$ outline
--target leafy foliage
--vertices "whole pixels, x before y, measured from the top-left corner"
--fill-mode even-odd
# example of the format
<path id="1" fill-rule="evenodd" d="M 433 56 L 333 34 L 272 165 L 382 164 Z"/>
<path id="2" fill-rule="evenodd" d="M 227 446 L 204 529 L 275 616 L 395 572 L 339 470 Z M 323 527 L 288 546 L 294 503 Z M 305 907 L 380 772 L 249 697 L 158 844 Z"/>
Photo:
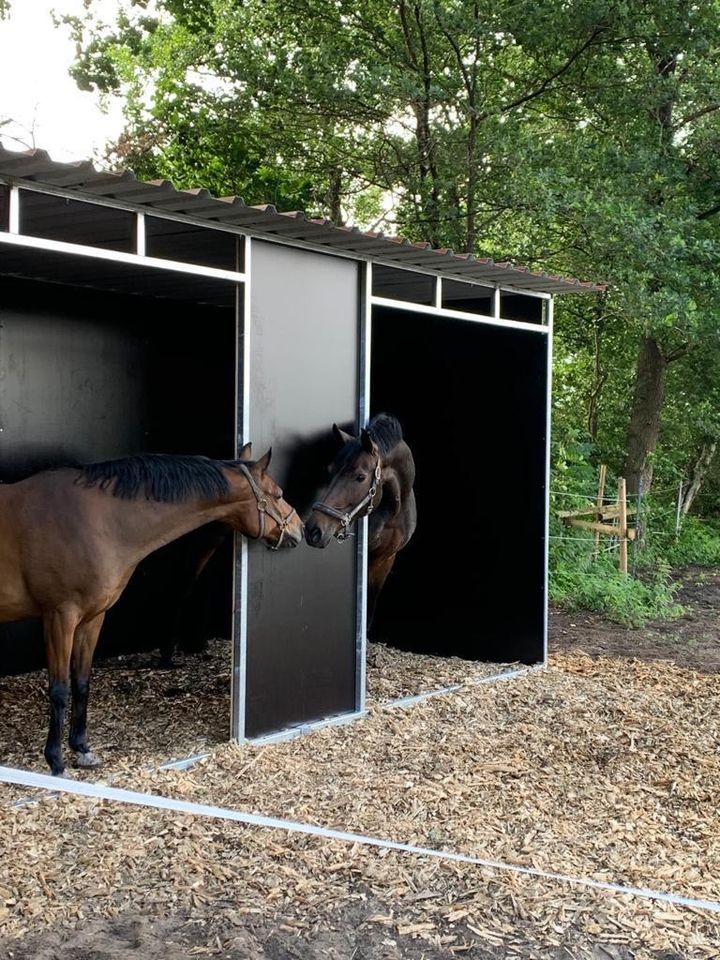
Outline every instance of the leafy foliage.
<path id="1" fill-rule="evenodd" d="M 669 4 L 658 0 L 577 0 L 560 4 L 546 0 L 366 0 L 155 0 L 121 0 L 114 22 L 104 23 L 94 0 L 86 0 L 84 16 L 69 20 L 80 52 L 73 72 L 81 87 L 125 97 L 127 126 L 109 156 L 146 177 L 169 177 L 182 187 L 204 185 L 219 194 L 241 194 L 251 203 L 266 202 L 402 233 L 414 239 L 609 282 L 608 292 L 599 298 L 563 297 L 557 306 L 554 375 L 554 486 L 566 494 L 586 493 L 601 461 L 617 475 L 625 468 L 632 443 L 655 471 L 653 501 L 670 516 L 678 482 L 689 476 L 702 450 L 720 435 L 720 126 L 720 7 L 717 0 Z M 576 556 L 554 549 L 555 594 L 600 604 L 605 580 L 609 605 L 632 621 L 635 611 L 670 610 L 673 605 L 665 577 L 619 583 L 606 561 L 587 570 Z M 690 521 L 678 541 L 660 531 L 655 561 L 714 555 L 707 528 Z M 656 350 L 659 389 L 642 410 L 641 349 L 650 342 Z M 708 516 L 720 512 L 720 467 L 711 464 L 695 506 Z M 659 430 L 632 431 L 658 414 Z"/>
<path id="2" fill-rule="evenodd" d="M 554 549 L 549 595 L 550 600 L 572 610 L 585 609 L 598 611 L 619 622 L 637 627 L 651 620 L 679 616 L 684 609 L 674 601 L 675 587 L 669 578 L 669 567 L 659 567 L 650 575 L 638 578 L 628 577 L 617 570 L 616 560 L 606 557 L 591 561 L 588 550 L 584 555 L 577 551 L 559 553 Z"/>

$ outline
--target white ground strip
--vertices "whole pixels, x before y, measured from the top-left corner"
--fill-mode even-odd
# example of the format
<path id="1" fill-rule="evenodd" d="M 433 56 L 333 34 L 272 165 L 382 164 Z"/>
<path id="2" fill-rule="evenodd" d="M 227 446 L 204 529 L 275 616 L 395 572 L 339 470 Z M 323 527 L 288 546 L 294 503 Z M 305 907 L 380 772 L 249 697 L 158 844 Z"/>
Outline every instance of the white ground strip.
<path id="1" fill-rule="evenodd" d="M 432 697 L 453 693 L 463 688 L 467 683 L 474 684 L 481 684 L 516 678 L 532 672 L 540 671 L 545 669 L 545 664 L 539 664 L 511 670 L 504 671 L 488 676 L 483 676 L 472 678 L 470 680 L 414 695 L 407 696 L 383 702 L 381 708 L 407 707 Z"/>
<path id="2" fill-rule="evenodd" d="M 446 851 L 412 845 L 356 833 L 330 829 L 315 825 L 175 799 L 25 771 L 0 766 L 0 782 L 47 790 L 53 793 L 63 793 L 204 817 L 239 822 L 247 825 L 315 836 L 326 839 L 399 851 L 415 855 L 474 865 L 502 872 L 519 874 L 594 889 L 669 903 L 720 914 L 720 902 L 707 900 L 656 890 L 583 878 Z"/>
<path id="3" fill-rule="evenodd" d="M 179 800 L 82 781 L 77 781 L 0 766 L 0 782 L 45 790 L 56 797 L 64 793 L 211 818 L 228 820 L 254 826 L 306 834 L 348 843 L 366 845 L 428 857 L 470 864 L 499 871 L 519 874 L 601 890 L 616 894 L 629 895 L 712 912 L 720 914 L 720 902 L 701 899 L 663 891 L 577 877 L 468 855 L 422 847 L 351 832 L 340 831 L 315 825 L 225 808 Z M 465 685 L 455 684 L 416 695 L 404 697 L 382 703 L 381 708 L 405 708 L 432 697 L 454 693 Z M 471 683 L 478 684 L 510 679 L 546 669 L 544 663 L 471 679 Z M 162 764 L 159 769 L 188 769 L 211 754 L 203 753 Z M 255 744 L 300 735 L 309 724 L 297 729 L 254 741 Z M 24 806 L 38 801 L 36 797 L 26 797 L 12 805 Z M 359 714 L 353 714 L 337 720 L 356 719 Z"/>

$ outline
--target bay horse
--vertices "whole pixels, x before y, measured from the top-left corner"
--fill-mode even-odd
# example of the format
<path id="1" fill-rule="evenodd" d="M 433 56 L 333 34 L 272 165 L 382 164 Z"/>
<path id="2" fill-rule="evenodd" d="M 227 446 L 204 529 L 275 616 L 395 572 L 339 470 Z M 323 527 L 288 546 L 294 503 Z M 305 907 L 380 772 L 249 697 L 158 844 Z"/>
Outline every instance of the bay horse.
<path id="1" fill-rule="evenodd" d="M 382 413 L 375 416 L 357 438 L 343 431 L 334 423 L 332 430 L 341 448 L 330 467 L 331 482 L 318 502 L 314 503 L 312 513 L 305 526 L 305 538 L 310 547 L 325 548 L 332 538 L 343 542 L 350 534 L 350 527 L 354 520 L 365 515 L 369 516 L 367 620 L 371 624 L 379 595 L 400 551 L 406 546 L 415 531 L 417 518 L 414 490 L 415 465 L 411 450 L 403 437 L 401 425 L 395 417 Z"/>
<path id="2" fill-rule="evenodd" d="M 251 460 L 251 444 L 245 445 L 238 460 L 218 461 L 202 457 L 150 454 L 39 473 L 16 483 L 0 486 L 0 623 L 39 617 L 43 623 L 49 685 L 50 723 L 44 755 L 54 775 L 64 772 L 62 737 L 70 683 L 72 687 L 72 708 L 69 741 L 79 767 L 96 767 L 101 761 L 88 745 L 86 717 L 92 659 L 105 614 L 121 595 L 138 563 L 154 550 L 211 521 L 221 521 L 238 532 L 276 547 L 300 544 L 304 527 L 268 472 L 271 450 L 256 462 Z"/>

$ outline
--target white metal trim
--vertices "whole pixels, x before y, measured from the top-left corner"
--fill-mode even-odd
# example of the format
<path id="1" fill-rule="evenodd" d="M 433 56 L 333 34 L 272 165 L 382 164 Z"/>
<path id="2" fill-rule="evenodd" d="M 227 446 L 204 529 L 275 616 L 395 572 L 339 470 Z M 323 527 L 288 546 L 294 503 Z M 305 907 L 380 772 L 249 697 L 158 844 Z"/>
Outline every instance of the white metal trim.
<path id="1" fill-rule="evenodd" d="M 19 235 L 20 221 L 20 199 L 19 190 L 16 186 L 11 186 L 9 196 L 9 208 L 8 212 L 9 216 L 8 229 L 10 234 L 15 235 Z"/>
<path id="2" fill-rule="evenodd" d="M 356 607 L 356 708 L 361 714 L 366 709 L 367 612 L 368 578 L 368 517 L 365 516 L 357 522 L 357 546 L 356 550 L 357 578 Z M 368 262 L 361 266 L 361 290 L 359 318 L 360 324 L 359 348 L 360 358 L 359 377 L 360 381 L 358 418 L 361 427 L 366 426 L 370 418 L 371 404 L 372 297 L 372 263 Z"/>
<path id="3" fill-rule="evenodd" d="M 274 733 L 246 739 L 246 742 L 255 746 L 261 746 L 294 739 L 327 727 L 342 726 L 350 723 L 362 717 L 366 711 L 358 711 L 341 714 L 315 721 L 299 724 Z"/>
<path id="4" fill-rule="evenodd" d="M 500 672 L 489 676 L 474 677 L 456 684 L 394 699 L 380 704 L 383 709 L 406 708 L 435 697 L 449 695 L 462 689 L 469 684 L 478 685 L 505 680 L 513 679 L 534 672 L 545 669 L 545 664 L 537 664 Z"/>
<path id="5" fill-rule="evenodd" d="M 141 267 L 229 281 L 235 283 L 240 283 L 246 281 L 246 274 L 233 272 L 217 268 L 177 261 L 172 261 L 77 244 L 17 234 L 0 232 L 0 242 L 4 244 L 67 254 L 110 262 L 126 264 Z"/>
<path id="6" fill-rule="evenodd" d="M 550 499 L 551 445 L 552 391 L 553 333 L 553 319 L 554 303 L 551 298 L 546 305 L 547 353 L 546 415 L 545 492 L 544 549 L 544 601 L 543 624 L 543 663 L 547 664 L 549 651 L 549 551 Z"/>
<path id="7" fill-rule="evenodd" d="M 548 326 L 541 324 L 537 324 L 521 321 L 513 321 L 484 316 L 446 308 L 438 308 L 405 301 L 399 301 L 388 298 L 373 296 L 371 300 L 373 306 L 377 306 L 404 310 L 410 312 L 455 319 L 459 319 L 513 329 L 526 330 L 532 332 L 544 334 L 548 334 Z"/>
<path id="8" fill-rule="evenodd" d="M 234 616 L 233 641 L 231 738 L 242 743 L 245 739 L 247 666 L 248 612 L 248 544 L 245 538 L 235 533 L 233 578 Z M 236 360 L 237 379 L 236 406 L 236 454 L 248 440 L 250 433 L 250 334 L 252 318 L 251 298 L 252 292 L 251 279 L 251 239 L 246 236 L 244 250 L 244 266 L 247 279 L 243 287 L 242 315 L 240 315 L 240 294 L 238 290 L 238 334 Z M 242 408 L 238 415 L 238 403 Z"/>
<path id="9" fill-rule="evenodd" d="M 146 256 L 146 241 L 145 218 L 145 214 L 138 212 L 136 215 L 136 220 L 135 224 L 136 228 L 136 255 L 144 257 Z"/>
<path id="10" fill-rule="evenodd" d="M 548 292 L 503 285 L 489 280 L 475 279 L 436 267 L 420 266 L 386 258 L 361 251 L 353 251 L 311 241 L 285 237 L 247 225 L 225 223 L 220 220 L 211 220 L 180 213 L 158 209 L 149 204 L 134 203 L 120 199 L 78 193 L 72 189 L 40 184 L 0 174 L 0 181 L 24 190 L 75 200 L 81 202 L 137 213 L 141 212 L 151 217 L 183 223 L 201 228 L 246 236 L 281 245 L 295 247 L 347 259 L 370 262 L 408 272 L 445 278 L 475 286 L 492 287 L 545 300 L 554 295 Z M 579 287 L 577 293 L 587 292 Z M 568 288 L 567 293 L 575 292 Z"/>

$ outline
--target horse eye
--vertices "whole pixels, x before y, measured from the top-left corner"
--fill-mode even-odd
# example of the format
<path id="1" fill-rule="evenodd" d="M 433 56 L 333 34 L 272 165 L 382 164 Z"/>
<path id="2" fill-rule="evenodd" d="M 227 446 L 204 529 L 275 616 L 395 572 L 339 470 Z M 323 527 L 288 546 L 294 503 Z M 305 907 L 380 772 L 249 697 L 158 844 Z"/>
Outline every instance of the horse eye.
<path id="1" fill-rule="evenodd" d="M 357 482 L 363 482 L 367 479 L 366 475 L 362 474 L 358 474 L 355 478 Z"/>

